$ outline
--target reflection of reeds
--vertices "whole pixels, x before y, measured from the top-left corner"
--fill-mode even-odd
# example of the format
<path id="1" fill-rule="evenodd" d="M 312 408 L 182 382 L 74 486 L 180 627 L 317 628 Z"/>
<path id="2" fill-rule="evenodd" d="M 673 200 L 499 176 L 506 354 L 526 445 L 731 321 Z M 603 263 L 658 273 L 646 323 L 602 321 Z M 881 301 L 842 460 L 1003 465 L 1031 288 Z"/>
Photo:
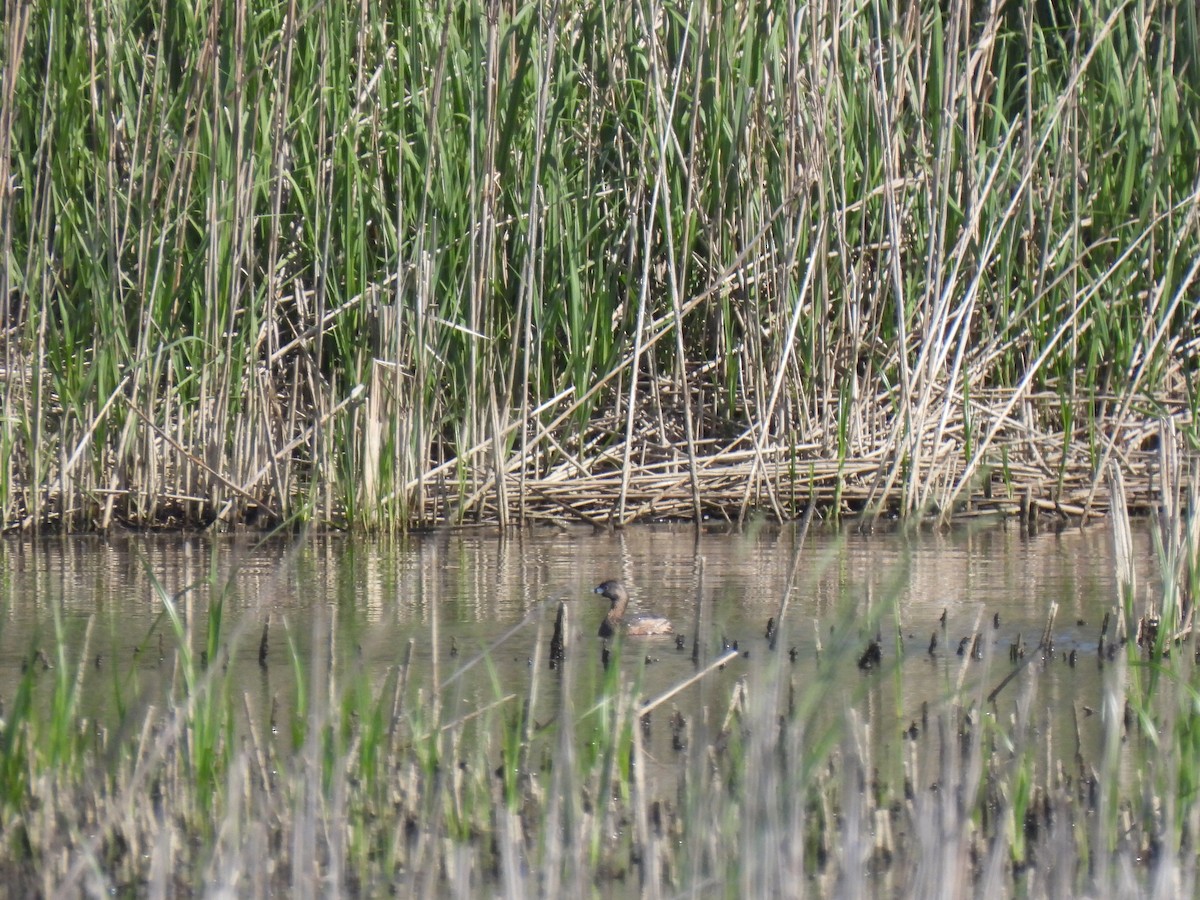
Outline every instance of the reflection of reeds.
<path id="1" fill-rule="evenodd" d="M 196 586 L 211 590 L 207 620 L 195 619 L 194 588 L 174 593 L 155 585 L 167 640 L 159 670 L 170 677 L 164 705 L 140 711 L 120 703 L 115 723 L 81 720 L 78 693 L 91 668 L 88 638 L 73 660 L 60 633 L 52 635 L 54 652 L 31 653 L 0 725 L 0 874 L 13 891 L 108 893 L 132 886 L 155 895 L 225 889 L 241 894 L 385 893 L 531 896 L 624 889 L 656 894 L 1002 896 L 1194 895 L 1197 872 L 1191 837 L 1200 818 L 1194 635 L 1141 646 L 1132 640 L 1099 648 L 1104 684 L 1098 710 L 1076 702 L 1072 717 L 1048 715 L 1041 694 L 1043 670 L 1068 664 L 1050 651 L 1053 615 L 1039 643 L 1010 669 L 986 640 L 942 676 L 942 695 L 894 733 L 882 698 L 903 693 L 905 641 L 882 641 L 880 663 L 862 675 L 854 664 L 864 634 L 877 635 L 899 618 L 893 596 L 874 596 L 865 621 L 851 609 L 833 611 L 817 660 L 796 659 L 783 650 L 800 627 L 794 612 L 777 617 L 778 650 L 761 634 L 723 655 L 710 623 L 701 617 L 705 655 L 691 675 L 650 689 L 642 643 L 626 642 L 603 667 L 586 616 L 571 616 L 556 665 L 535 654 L 522 681 L 503 680 L 493 663 L 523 629 L 549 647 L 556 601 L 543 602 L 475 654 L 442 653 L 450 671 L 414 670 L 411 646 L 396 648 L 396 667 L 381 677 L 335 640 L 337 605 L 320 609 L 311 635 L 282 625 L 289 651 L 266 659 L 294 689 L 268 719 L 225 667 L 237 654 L 253 659 L 263 638 L 256 618 L 231 631 L 224 618 L 226 582 L 214 570 Z M 1194 506 L 1174 513 L 1179 534 L 1193 534 Z M 1196 571 L 1196 557 L 1184 540 L 1184 572 Z M 437 644 L 433 615 L 418 641 Z M 469 678 L 486 686 L 481 693 L 462 689 Z"/>
<path id="2" fill-rule="evenodd" d="M 1200 47 L 1195 16 L 1169 4 L 1101 4 L 1064 26 L 1051 11 L 951 2 L 929 8 L 809 3 L 494 5 L 487 12 L 435 5 L 229 4 L 203 7 L 7 3 L 0 110 L 0 520 L 6 528 L 305 521 L 390 530 L 445 521 L 630 520 L 663 516 L 794 517 L 812 500 L 837 512 L 946 515 L 970 509 L 1014 511 L 1027 489 L 1038 509 L 1072 517 L 1107 501 L 1101 479 L 1110 459 L 1125 467 L 1132 505 L 1145 507 L 1158 417 L 1176 418 L 1182 442 L 1194 447 L 1198 243 L 1195 170 L 1200 102 L 1188 64 Z"/>

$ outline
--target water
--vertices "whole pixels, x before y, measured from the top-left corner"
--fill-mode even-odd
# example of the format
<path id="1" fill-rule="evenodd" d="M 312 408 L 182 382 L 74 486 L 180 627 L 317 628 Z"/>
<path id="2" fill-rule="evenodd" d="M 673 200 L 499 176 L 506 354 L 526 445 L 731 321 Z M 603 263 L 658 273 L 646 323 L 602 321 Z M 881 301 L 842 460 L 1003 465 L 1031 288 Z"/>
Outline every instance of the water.
<path id="1" fill-rule="evenodd" d="M 761 528 L 743 536 L 713 531 L 698 536 L 690 527 L 646 527 L 610 533 L 548 529 L 503 536 L 490 531 L 462 531 L 370 542 L 334 536 L 296 541 L 167 536 L 8 539 L 0 545 L 0 699 L 11 699 L 24 667 L 43 664 L 33 653 L 80 674 L 81 714 L 104 723 L 119 710 L 164 702 L 174 674 L 175 640 L 162 595 L 174 596 L 196 654 L 203 652 L 213 597 L 224 596 L 222 635 L 233 649 L 229 664 L 250 716 L 269 718 L 273 706 L 285 708 L 297 688 L 290 646 L 305 663 L 329 652 L 338 671 L 355 667 L 379 686 L 411 656 L 410 687 L 426 696 L 442 684 L 447 716 L 469 713 L 510 693 L 525 697 L 535 663 L 544 667 L 557 598 L 567 599 L 575 640 L 571 652 L 598 658 L 600 641 L 594 635 L 606 604 L 590 592 L 595 583 L 615 576 L 631 586 L 632 609 L 666 614 L 686 637 L 682 651 L 672 638 L 630 639 L 619 662 L 644 698 L 653 698 L 695 673 L 692 652 L 703 558 L 700 665 L 735 640 L 743 657 L 670 702 L 688 716 L 721 716 L 731 682 L 767 660 L 766 621 L 777 614 L 796 551 L 797 529 Z M 1104 526 L 1025 538 L 1014 527 L 994 527 L 872 536 L 812 530 L 805 541 L 780 639 L 780 652 L 791 652 L 793 685 L 821 685 L 834 709 L 852 704 L 880 735 L 891 737 L 929 713 L 960 679 L 991 690 L 1012 670 L 1008 649 L 1020 638 L 1033 650 L 1055 602 L 1054 658 L 1036 666 L 1039 703 L 1052 727 L 1068 729 L 1099 705 L 1104 674 L 1096 653 L 1103 617 L 1116 606 L 1111 537 Z M 1150 534 L 1144 528 L 1135 534 L 1135 561 L 1143 593 L 1154 589 Z M 881 637 L 882 665 L 864 674 L 854 663 L 872 638 Z M 557 703 L 557 681 L 546 677 L 538 715 L 550 716 Z M 956 654 L 960 642 L 979 633 L 981 660 Z M 576 704 L 587 705 L 598 689 L 596 676 L 577 685 Z M 266 621 L 270 622 L 266 666 L 259 666 L 259 640 Z M 666 757 L 667 727 L 655 727 L 653 750 Z M 460 669 L 490 646 L 486 662 L 455 678 Z"/>

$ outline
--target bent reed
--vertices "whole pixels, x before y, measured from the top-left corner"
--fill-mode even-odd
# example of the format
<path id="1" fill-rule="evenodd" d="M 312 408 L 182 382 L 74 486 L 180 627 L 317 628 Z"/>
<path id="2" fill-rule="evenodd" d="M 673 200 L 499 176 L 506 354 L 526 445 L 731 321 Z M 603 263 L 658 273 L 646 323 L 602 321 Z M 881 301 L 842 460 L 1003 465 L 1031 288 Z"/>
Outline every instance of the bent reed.
<path id="1" fill-rule="evenodd" d="M 103 0 L 88 4 L 8 0 L 0 29 L 0 297 L 3 307 L 0 522 L 5 528 L 271 525 L 290 521 L 387 532 L 448 522 L 629 521 L 658 517 L 792 518 L 812 500 L 830 513 L 915 516 L 1046 508 L 1068 516 L 1107 507 L 1106 462 L 1121 461 L 1134 507 L 1148 507 L 1161 419 L 1171 420 L 1182 448 L 1196 448 L 1197 270 L 1200 27 L 1191 5 L 1106 1 L 1068 13 L 1052 5 L 773 3 L 362 4 L 285 2 L 183 5 Z"/>

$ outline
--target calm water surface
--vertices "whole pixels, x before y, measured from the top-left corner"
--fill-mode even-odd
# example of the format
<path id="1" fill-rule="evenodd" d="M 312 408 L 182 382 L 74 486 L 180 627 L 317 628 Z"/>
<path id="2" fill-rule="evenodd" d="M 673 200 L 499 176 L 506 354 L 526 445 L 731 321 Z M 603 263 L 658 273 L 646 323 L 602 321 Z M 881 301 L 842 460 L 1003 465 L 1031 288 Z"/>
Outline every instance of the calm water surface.
<path id="1" fill-rule="evenodd" d="M 7 702 L 38 647 L 56 660 L 56 634 L 63 636 L 67 664 L 83 676 L 82 714 L 104 721 L 118 707 L 161 703 L 172 678 L 175 641 L 157 585 L 176 598 L 197 652 L 203 647 L 213 598 L 225 594 L 222 634 L 234 648 L 231 668 L 250 715 L 268 717 L 271 705 L 289 700 L 296 686 L 289 641 L 305 663 L 331 646 L 336 671 L 353 667 L 381 683 L 411 654 L 410 687 L 427 697 L 435 685 L 445 685 L 444 704 L 465 714 L 510 692 L 525 697 L 539 648 L 543 667 L 557 598 L 569 599 L 575 653 L 598 657 L 597 626 L 606 604 L 590 592 L 597 582 L 614 576 L 629 583 L 635 609 L 667 614 L 688 640 L 682 652 L 671 638 L 635 639 L 625 643 L 621 663 L 646 697 L 655 696 L 696 672 L 690 653 L 697 623 L 700 559 L 704 558 L 700 657 L 712 660 L 730 640 L 746 655 L 671 702 L 690 716 L 722 716 L 731 684 L 768 658 L 764 633 L 768 618 L 776 614 L 796 550 L 796 529 L 761 529 L 750 535 L 696 534 L 690 527 L 646 527 L 611 533 L 549 529 L 499 537 L 493 532 L 452 532 L 375 543 L 339 537 L 260 543 L 241 538 L 159 537 L 8 539 L 0 544 L 0 699 Z M 797 688 L 819 683 L 853 706 L 880 732 L 895 734 L 962 676 L 990 689 L 1010 671 L 1009 646 L 1020 636 L 1035 646 L 1052 602 L 1058 602 L 1054 659 L 1038 668 L 1038 702 L 1055 722 L 1099 706 L 1104 671 L 1095 658 L 1101 622 L 1116 600 L 1110 535 L 1106 527 L 1025 538 L 1013 527 L 992 526 L 981 530 L 875 535 L 809 532 L 782 635 L 782 647 L 796 649 L 787 676 Z M 1149 531 L 1134 534 L 1140 592 L 1155 588 Z M 862 674 L 854 661 L 875 634 L 883 635 L 882 669 Z M 958 657 L 958 643 L 978 630 L 987 660 Z M 596 677 L 576 684 L 575 703 L 589 704 L 597 688 Z M 270 619 L 268 666 L 258 666 L 259 636 Z M 488 662 L 452 679 L 461 667 L 491 645 Z M 546 675 L 541 700 L 552 711 L 557 682 Z M 660 726 L 652 740 L 661 753 L 666 730 Z M 1063 657 L 1074 649 L 1080 661 L 1072 668 Z M 935 632 L 940 644 L 932 656 L 927 649 Z M 522 622 L 513 635 L 497 646 L 497 639 Z"/>

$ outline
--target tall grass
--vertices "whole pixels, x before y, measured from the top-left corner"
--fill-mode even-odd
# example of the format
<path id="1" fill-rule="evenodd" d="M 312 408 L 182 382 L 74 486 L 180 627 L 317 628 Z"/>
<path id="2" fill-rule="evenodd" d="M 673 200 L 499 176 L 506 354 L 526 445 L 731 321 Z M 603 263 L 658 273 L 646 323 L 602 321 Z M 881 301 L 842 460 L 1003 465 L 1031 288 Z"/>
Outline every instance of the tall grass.
<path id="1" fill-rule="evenodd" d="M 957 3 L 897 8 L 881 3 L 408 4 L 271 2 L 189 5 L 120 0 L 8 2 L 3 16 L 0 133 L 0 297 L 5 306 L 0 510 L 6 527 L 307 521 L 391 530 L 443 520 L 722 514 L 791 516 L 809 500 L 786 490 L 793 461 L 829 463 L 810 487 L 828 504 L 909 514 L 951 510 L 1002 462 L 1019 489 L 1031 484 L 1048 502 L 1087 507 L 1114 452 L 1143 473 L 1131 439 L 1156 415 L 1194 412 L 1200 96 L 1195 89 L 1200 30 L 1190 5 L 1107 1 L 1084 10 Z M 1182 417 L 1182 440 L 1195 448 L 1193 418 Z"/>

